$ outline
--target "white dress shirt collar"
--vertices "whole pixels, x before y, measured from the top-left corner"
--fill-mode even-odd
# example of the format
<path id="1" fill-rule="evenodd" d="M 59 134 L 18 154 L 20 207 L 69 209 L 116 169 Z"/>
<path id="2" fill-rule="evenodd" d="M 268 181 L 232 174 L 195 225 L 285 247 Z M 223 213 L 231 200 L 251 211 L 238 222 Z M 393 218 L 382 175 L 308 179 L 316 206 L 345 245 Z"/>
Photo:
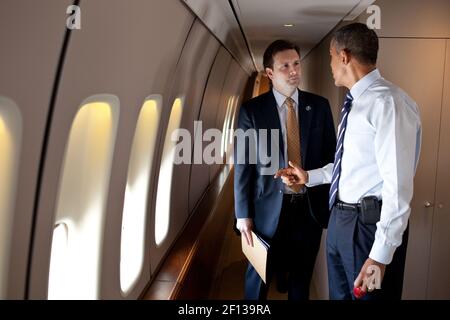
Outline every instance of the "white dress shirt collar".
<path id="1" fill-rule="evenodd" d="M 368 88 L 369 88 L 372 83 L 382 77 L 378 69 L 374 69 L 374 70 L 367 74 L 362 78 L 354 84 L 350 90 L 350 92 L 353 98 L 353 100 L 357 100 L 363 93 Z"/>
<path id="2" fill-rule="evenodd" d="M 287 97 L 282 94 L 279 92 L 274 88 L 272 88 L 272 90 L 276 100 L 278 108 L 282 108 L 285 101 Z M 297 107 L 298 105 L 299 97 L 298 93 L 298 89 L 296 89 L 292 95 L 291 96 L 291 97 L 294 101 Z"/>

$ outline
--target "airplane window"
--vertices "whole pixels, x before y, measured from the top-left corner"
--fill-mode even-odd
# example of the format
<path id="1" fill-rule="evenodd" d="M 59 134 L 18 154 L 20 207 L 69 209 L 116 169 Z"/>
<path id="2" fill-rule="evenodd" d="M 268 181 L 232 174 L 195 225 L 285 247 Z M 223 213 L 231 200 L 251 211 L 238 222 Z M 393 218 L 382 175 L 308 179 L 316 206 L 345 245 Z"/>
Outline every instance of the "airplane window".
<path id="1" fill-rule="evenodd" d="M 226 163 L 233 163 L 233 152 L 232 148 L 233 144 L 233 137 L 235 124 L 235 120 L 237 111 L 237 105 L 239 98 L 239 96 L 235 97 L 233 97 L 233 98 L 230 115 L 230 123 L 228 132 L 227 137 L 227 147 L 226 149 L 227 159 Z"/>
<path id="2" fill-rule="evenodd" d="M 234 99 L 233 107 L 232 118 L 230 128 L 230 130 L 235 130 L 234 129 L 235 125 L 235 121 L 237 110 L 237 104 L 239 100 L 239 96 Z M 233 142 L 233 134 L 230 134 L 229 137 L 229 142 L 227 143 L 232 144 Z M 231 131 L 229 132 L 232 133 Z"/>
<path id="3" fill-rule="evenodd" d="M 56 227 L 53 234 L 51 258 L 51 267 L 49 277 L 48 297 L 52 299 L 97 299 L 99 293 L 100 263 L 107 196 L 112 159 L 119 115 L 119 101 L 117 97 L 110 95 L 96 95 L 85 100 L 75 117 L 70 132 L 66 148 L 58 194 L 55 222 Z M 58 224 L 66 224 L 66 235 L 59 229 Z"/>
<path id="4" fill-rule="evenodd" d="M 0 97 L 0 299 L 6 298 L 6 288 L 8 276 L 11 234 L 14 211 L 14 206 L 17 183 L 19 155 L 21 146 L 22 130 L 22 120 L 20 112 L 16 104 L 11 100 L 5 97 Z"/>
<path id="5" fill-rule="evenodd" d="M 222 135 L 221 152 L 222 157 L 224 156 L 226 151 L 227 151 L 228 141 L 229 130 L 228 130 L 230 122 L 230 118 L 231 116 L 233 103 L 234 97 L 229 97 L 227 105 L 227 108 L 225 117 L 223 125 Z"/>
<path id="6" fill-rule="evenodd" d="M 158 181 L 158 185 L 156 202 L 155 221 L 155 241 L 158 246 L 163 242 L 167 235 L 169 227 L 170 217 L 170 203 L 172 179 L 173 167 L 173 163 L 175 155 L 176 139 L 172 138 L 172 133 L 179 128 L 183 109 L 183 98 L 176 98 L 172 107 L 164 142 L 164 146 L 161 163 Z"/>
<path id="7" fill-rule="evenodd" d="M 162 96 L 150 96 L 145 102 L 140 112 L 137 122 L 129 162 L 127 183 L 125 194 L 124 207 L 122 221 L 121 246 L 120 269 L 120 279 L 121 289 L 123 293 L 127 294 L 138 279 L 143 267 L 145 243 L 145 233 L 148 189 L 150 184 L 150 176 L 159 122 Z"/>
<path id="8" fill-rule="evenodd" d="M 68 259 L 67 260 L 68 248 L 68 228 L 67 224 L 63 223 L 58 223 L 55 227 L 53 231 L 53 235 L 51 253 L 49 280 L 49 288 L 48 299 L 53 300 L 59 298 L 58 293 L 63 292 L 65 283 L 63 280 L 64 278 L 64 272 L 69 266 L 67 265 Z"/>

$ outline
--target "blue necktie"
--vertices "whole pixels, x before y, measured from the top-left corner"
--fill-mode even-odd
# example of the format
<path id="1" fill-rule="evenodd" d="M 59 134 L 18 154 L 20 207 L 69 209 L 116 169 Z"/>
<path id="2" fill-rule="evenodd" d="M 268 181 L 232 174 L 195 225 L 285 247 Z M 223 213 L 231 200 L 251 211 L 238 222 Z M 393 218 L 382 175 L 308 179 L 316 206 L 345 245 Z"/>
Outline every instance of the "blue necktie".
<path id="1" fill-rule="evenodd" d="M 341 162 L 343 151 L 343 144 L 347 123 L 348 115 L 350 111 L 353 99 L 349 91 L 346 97 L 343 107 L 341 111 L 341 119 L 336 149 L 334 164 L 331 183 L 329 197 L 329 209 L 331 210 L 336 200 L 338 188 L 341 169 Z"/>

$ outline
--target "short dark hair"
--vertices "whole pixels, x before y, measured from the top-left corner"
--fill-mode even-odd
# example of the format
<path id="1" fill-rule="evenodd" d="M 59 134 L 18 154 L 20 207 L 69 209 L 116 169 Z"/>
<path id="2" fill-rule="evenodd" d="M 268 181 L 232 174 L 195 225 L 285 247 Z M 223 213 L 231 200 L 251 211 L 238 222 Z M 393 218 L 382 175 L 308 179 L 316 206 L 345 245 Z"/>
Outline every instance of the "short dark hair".
<path id="1" fill-rule="evenodd" d="M 332 43 L 338 52 L 344 50 L 350 53 L 358 61 L 363 64 L 376 64 L 379 46 L 378 37 L 374 30 L 370 29 L 363 23 L 352 23 L 341 28 L 334 32 L 332 39 Z"/>
<path id="2" fill-rule="evenodd" d="M 292 49 L 296 51 L 299 56 L 300 56 L 300 51 L 299 47 L 295 44 L 287 40 L 280 39 L 273 42 L 268 46 L 264 53 L 263 59 L 263 63 L 264 69 L 267 68 L 273 69 L 273 65 L 274 61 L 273 57 L 279 52 Z"/>

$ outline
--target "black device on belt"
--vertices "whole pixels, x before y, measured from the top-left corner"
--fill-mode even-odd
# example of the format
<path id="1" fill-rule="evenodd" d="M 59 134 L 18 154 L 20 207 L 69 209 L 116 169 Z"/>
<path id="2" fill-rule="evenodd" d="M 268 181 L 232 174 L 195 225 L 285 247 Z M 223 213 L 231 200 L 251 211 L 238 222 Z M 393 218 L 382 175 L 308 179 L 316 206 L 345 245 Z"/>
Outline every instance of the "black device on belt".
<path id="1" fill-rule="evenodd" d="M 336 201 L 336 207 L 341 210 L 349 210 L 356 211 L 360 216 L 361 221 L 365 224 L 376 224 L 380 219 L 382 201 L 375 196 L 363 197 L 360 203 L 355 204 L 351 204 L 340 201 Z"/>

